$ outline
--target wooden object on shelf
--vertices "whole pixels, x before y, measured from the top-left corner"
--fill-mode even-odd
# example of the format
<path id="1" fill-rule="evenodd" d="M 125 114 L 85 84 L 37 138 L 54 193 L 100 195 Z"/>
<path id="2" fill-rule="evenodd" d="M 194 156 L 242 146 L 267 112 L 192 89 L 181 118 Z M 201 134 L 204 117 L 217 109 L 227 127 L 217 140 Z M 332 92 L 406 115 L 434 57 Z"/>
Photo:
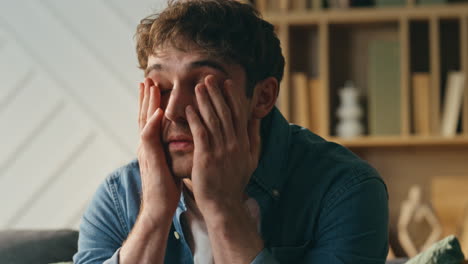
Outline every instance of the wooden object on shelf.
<path id="1" fill-rule="evenodd" d="M 318 85 L 322 92 L 321 96 L 323 100 L 321 104 L 320 112 L 323 119 L 320 119 L 319 127 L 316 130 L 318 134 L 324 137 L 330 134 L 330 127 L 329 110 L 330 94 L 329 81 L 330 77 L 329 73 L 330 69 L 329 56 L 330 56 L 329 47 L 330 46 L 329 39 L 329 25 L 323 22 L 319 24 L 319 52 L 318 50 L 319 58 L 319 80 Z"/>
<path id="2" fill-rule="evenodd" d="M 440 42 L 439 44 L 440 36 L 440 32 L 439 19 L 435 16 L 431 16 L 429 20 L 430 56 L 430 63 L 431 85 L 431 115 L 432 119 L 431 126 L 431 134 L 436 135 L 440 135 L 440 89 L 441 85 L 440 68 Z"/>
<path id="3" fill-rule="evenodd" d="M 259 12 L 262 13 L 262 14 L 267 12 L 268 10 L 268 5 L 267 1 L 270 1 L 268 0 L 256 0 L 256 7 Z"/>
<path id="4" fill-rule="evenodd" d="M 322 8 L 322 0 L 311 0 L 312 2 L 312 9 L 315 11 L 320 11 Z"/>
<path id="5" fill-rule="evenodd" d="M 309 94 L 308 79 L 306 74 L 301 72 L 292 73 L 291 77 L 292 81 L 292 87 L 293 103 L 292 101 L 293 111 L 292 122 L 299 125 L 304 127 L 309 128 L 309 119 L 310 121 L 309 113 Z"/>
<path id="6" fill-rule="evenodd" d="M 290 0 L 290 5 L 291 10 L 296 11 L 306 11 L 307 9 L 307 1 L 305 0 Z"/>
<path id="7" fill-rule="evenodd" d="M 411 126 L 410 121 L 410 83 L 411 79 L 410 72 L 410 45 L 411 47 L 410 38 L 410 23 L 408 18 L 402 17 L 399 22 L 399 30 L 400 52 L 400 83 L 401 95 L 400 99 L 401 133 L 402 136 L 406 136 L 410 135 Z"/>
<path id="8" fill-rule="evenodd" d="M 463 220 L 463 214 L 468 204 L 468 198 L 467 194 L 468 186 L 468 172 L 465 174 L 461 174 L 456 176 L 444 175 L 433 177 L 430 184 L 431 188 L 431 199 L 435 210 L 443 226 L 443 236 L 447 236 L 451 234 L 456 234 L 459 229 L 459 225 Z"/>
<path id="9" fill-rule="evenodd" d="M 422 201 L 422 193 L 421 186 L 415 185 L 410 188 L 407 200 L 403 201 L 400 211 L 400 215 L 398 221 L 398 237 L 401 245 L 409 257 L 414 257 L 420 252 L 428 248 L 440 239 L 442 232 L 441 226 L 435 213 L 430 206 Z M 412 221 L 420 223 L 425 220 L 430 225 L 431 231 L 430 235 L 425 240 L 422 246 L 416 245 L 415 238 L 411 237 L 409 228 Z"/>
<path id="10" fill-rule="evenodd" d="M 279 0 L 279 11 L 283 12 L 287 12 L 289 9 L 289 0 Z"/>
<path id="11" fill-rule="evenodd" d="M 430 75 L 427 73 L 414 73 L 412 77 L 412 81 L 413 117 L 414 130 L 416 135 L 426 136 L 430 136 L 431 127 L 430 120 L 431 122 L 430 111 Z"/>
<path id="12" fill-rule="evenodd" d="M 266 0 L 266 7 L 269 13 L 270 12 L 277 12 L 281 11 L 281 6 L 280 2 L 283 0 Z"/>
<path id="13" fill-rule="evenodd" d="M 309 79 L 309 86 L 310 96 L 309 100 L 310 104 L 310 120 L 309 122 L 310 126 L 310 130 L 315 133 L 322 136 L 326 136 L 326 131 L 322 128 L 326 127 L 327 116 L 328 112 L 327 105 L 325 102 L 326 94 L 325 96 L 326 91 L 323 89 L 321 80 L 315 79 Z"/>
<path id="14" fill-rule="evenodd" d="M 465 90 L 463 108 L 463 115 L 462 113 L 463 121 L 462 130 L 465 135 L 468 135 L 468 48 L 462 48 L 460 53 L 461 63 L 461 69 L 465 74 Z M 468 47 L 468 15 L 460 18 L 460 47 Z"/>
<path id="15" fill-rule="evenodd" d="M 369 47 L 368 81 L 369 119 L 369 133 L 374 136 L 391 135 L 399 135 L 401 132 L 401 108 L 400 104 L 401 100 L 400 79 L 400 45 L 398 41 L 378 39 L 370 42 Z"/>
<path id="16" fill-rule="evenodd" d="M 410 136 L 406 137 L 392 136 L 382 136 L 380 137 L 364 136 L 359 138 L 345 139 L 334 137 L 327 137 L 328 140 L 336 142 L 353 149 L 370 149 L 374 148 L 378 149 L 385 148 L 396 148 L 419 147 L 438 147 L 445 148 L 449 147 L 458 148 L 466 148 L 468 145 L 468 137 L 464 136 L 458 136 L 451 138 L 436 136 Z"/>
<path id="17" fill-rule="evenodd" d="M 455 135 L 462 108 L 463 96 L 464 89 L 465 83 L 465 74 L 462 72 L 449 72 L 447 80 L 445 100 L 444 101 L 442 117 L 441 124 L 441 135 L 443 136 L 450 137 Z"/>

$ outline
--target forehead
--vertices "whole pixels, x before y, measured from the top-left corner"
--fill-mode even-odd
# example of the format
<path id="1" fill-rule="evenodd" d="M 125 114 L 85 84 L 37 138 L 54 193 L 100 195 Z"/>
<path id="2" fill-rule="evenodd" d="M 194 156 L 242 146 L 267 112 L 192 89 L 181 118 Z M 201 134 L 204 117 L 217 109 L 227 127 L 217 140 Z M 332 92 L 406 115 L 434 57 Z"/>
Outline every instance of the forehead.
<path id="1" fill-rule="evenodd" d="M 198 49 L 186 50 L 182 50 L 167 46 L 164 48 L 157 49 L 153 54 L 148 57 L 148 64 L 145 73 L 147 75 L 154 70 L 167 73 L 184 73 L 189 72 L 192 70 L 197 70 L 201 68 L 210 68 L 219 72 L 225 75 L 229 78 L 244 79 L 245 77 L 244 69 L 239 64 L 228 62 L 222 59 L 214 57 Z"/>

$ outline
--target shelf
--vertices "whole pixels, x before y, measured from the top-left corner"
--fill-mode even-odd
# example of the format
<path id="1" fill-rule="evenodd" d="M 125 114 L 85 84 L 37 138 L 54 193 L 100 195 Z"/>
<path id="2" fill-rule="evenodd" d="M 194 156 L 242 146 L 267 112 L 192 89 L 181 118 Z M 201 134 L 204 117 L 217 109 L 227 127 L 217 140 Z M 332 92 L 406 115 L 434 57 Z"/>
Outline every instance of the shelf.
<path id="1" fill-rule="evenodd" d="M 350 148 L 361 148 L 384 147 L 397 147 L 426 146 L 430 147 L 439 146 L 450 146 L 463 147 L 468 148 L 468 136 L 457 136 L 449 138 L 440 137 L 434 136 L 428 136 L 426 137 L 420 136 L 398 137 L 400 136 L 376 137 L 366 136 L 353 139 L 344 139 L 336 137 L 331 137 L 327 138 L 327 140 L 338 143 Z"/>
<path id="2" fill-rule="evenodd" d="M 280 23 L 297 24 L 301 25 L 308 24 L 317 24 L 323 21 L 330 23 L 355 23 L 397 21 L 402 18 L 406 18 L 415 20 L 422 19 L 428 19 L 435 16 L 441 18 L 458 18 L 468 15 L 468 5 L 465 3 L 459 3 L 457 4 L 420 6 L 410 7 L 406 6 L 402 7 L 384 7 L 378 8 L 374 7 L 362 8 L 338 9 L 324 9 L 320 11 L 289 11 L 285 13 L 279 12 L 269 12 L 264 15 L 265 19 L 275 24 Z"/>

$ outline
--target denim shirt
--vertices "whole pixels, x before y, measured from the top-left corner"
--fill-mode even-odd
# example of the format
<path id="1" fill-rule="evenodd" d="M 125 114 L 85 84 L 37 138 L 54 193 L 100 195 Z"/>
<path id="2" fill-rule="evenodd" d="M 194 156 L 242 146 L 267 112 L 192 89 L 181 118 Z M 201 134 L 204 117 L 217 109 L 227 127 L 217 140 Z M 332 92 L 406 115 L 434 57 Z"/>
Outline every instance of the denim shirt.
<path id="1" fill-rule="evenodd" d="M 337 144 L 326 141 L 304 128 L 288 123 L 276 107 L 262 123 L 262 139 L 264 143 L 259 163 L 246 188 L 247 195 L 256 200 L 260 208 L 260 234 L 263 239 L 265 247 L 251 263 L 257 264 L 264 263 L 337 263 L 376 264 L 385 263 L 388 250 L 388 197 L 386 187 L 376 170 L 345 148 Z M 119 250 L 135 223 L 140 207 L 141 183 L 138 162 L 134 161 L 129 164 L 113 172 L 99 187 L 82 218 L 77 252 L 74 257 L 74 264 L 106 263 L 118 263 Z M 183 195 L 175 213 L 168 238 L 164 264 L 193 263 L 193 257 L 181 227 L 180 216 L 186 209 Z"/>

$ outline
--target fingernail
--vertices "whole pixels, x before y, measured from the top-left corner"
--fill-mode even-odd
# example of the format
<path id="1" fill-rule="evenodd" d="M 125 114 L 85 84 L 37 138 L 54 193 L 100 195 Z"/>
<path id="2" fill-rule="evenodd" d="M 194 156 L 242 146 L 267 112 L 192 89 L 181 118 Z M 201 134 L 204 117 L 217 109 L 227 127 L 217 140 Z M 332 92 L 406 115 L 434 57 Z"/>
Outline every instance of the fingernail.
<path id="1" fill-rule="evenodd" d="M 203 85 L 199 85 L 198 84 L 197 89 L 199 93 L 203 93 L 204 92 Z"/>

